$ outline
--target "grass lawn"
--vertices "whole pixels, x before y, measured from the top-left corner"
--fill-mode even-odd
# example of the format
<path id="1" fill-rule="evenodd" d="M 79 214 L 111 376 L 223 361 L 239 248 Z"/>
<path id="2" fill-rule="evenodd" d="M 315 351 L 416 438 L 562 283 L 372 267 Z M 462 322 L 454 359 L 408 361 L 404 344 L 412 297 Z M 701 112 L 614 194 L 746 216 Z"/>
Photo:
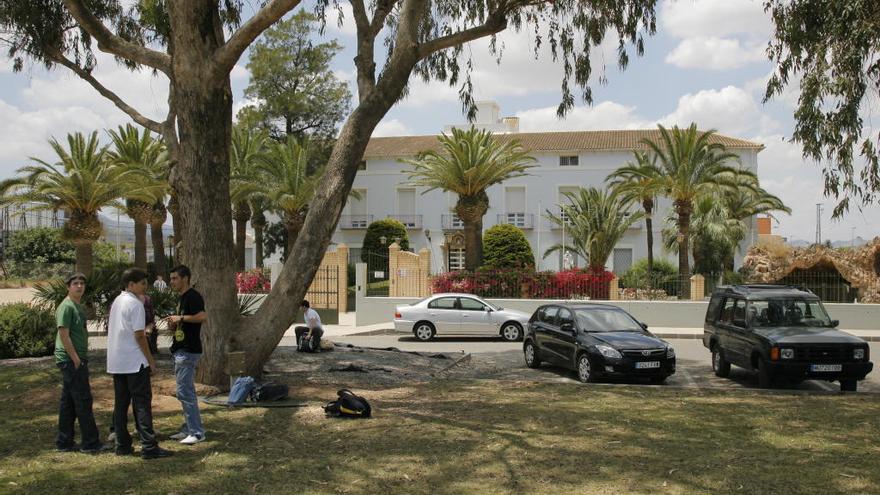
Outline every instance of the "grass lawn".
<path id="1" fill-rule="evenodd" d="M 353 493 L 374 494 L 411 493 L 649 493 L 653 494 L 702 493 L 880 493 L 880 443 L 877 439 L 880 423 L 880 397 L 873 395 L 812 395 L 605 385 L 594 386 L 506 381 L 438 381 L 389 390 L 358 390 L 373 401 L 375 418 L 363 421 L 325 419 L 319 405 L 335 391 L 306 384 L 293 386 L 293 394 L 312 403 L 308 408 L 282 409 L 203 407 L 209 441 L 189 448 L 168 441 L 162 444 L 178 453 L 172 458 L 145 462 L 135 457 L 54 453 L 53 449 L 59 374 L 47 360 L 34 364 L 0 367 L 0 493 L 131 494 Z M 176 401 L 159 390 L 154 393 L 156 429 L 169 434 L 182 420 Z M 101 370 L 93 370 L 97 420 L 104 435 L 113 402 L 108 380 Z M 160 377 L 154 387 L 167 390 L 169 377 Z"/>

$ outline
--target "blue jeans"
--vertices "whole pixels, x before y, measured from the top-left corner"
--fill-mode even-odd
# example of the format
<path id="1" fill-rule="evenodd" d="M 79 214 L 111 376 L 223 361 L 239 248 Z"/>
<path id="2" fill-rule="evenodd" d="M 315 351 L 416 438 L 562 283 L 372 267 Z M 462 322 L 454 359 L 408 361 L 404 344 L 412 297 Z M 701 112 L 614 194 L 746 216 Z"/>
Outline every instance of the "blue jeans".
<path id="1" fill-rule="evenodd" d="M 176 377 L 176 394 L 178 399 L 181 403 L 184 415 L 186 429 L 184 431 L 189 434 L 203 437 L 205 433 L 202 423 L 198 406 L 198 398 L 195 391 L 194 380 L 195 370 L 201 355 L 178 350 L 173 355 L 174 365 L 174 369 Z"/>

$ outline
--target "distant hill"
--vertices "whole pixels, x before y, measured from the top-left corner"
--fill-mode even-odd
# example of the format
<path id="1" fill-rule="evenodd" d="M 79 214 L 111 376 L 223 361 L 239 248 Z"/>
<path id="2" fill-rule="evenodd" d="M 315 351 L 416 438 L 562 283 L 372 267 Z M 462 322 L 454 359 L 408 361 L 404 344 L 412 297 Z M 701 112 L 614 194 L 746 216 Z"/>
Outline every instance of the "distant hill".
<path id="1" fill-rule="evenodd" d="M 837 248 L 854 246 L 857 247 L 865 245 L 870 241 L 857 236 L 853 241 L 849 240 L 844 240 L 832 241 L 832 247 Z M 800 239 L 787 240 L 787 243 L 794 247 L 807 247 L 813 244 L 813 241 L 809 241 Z"/>

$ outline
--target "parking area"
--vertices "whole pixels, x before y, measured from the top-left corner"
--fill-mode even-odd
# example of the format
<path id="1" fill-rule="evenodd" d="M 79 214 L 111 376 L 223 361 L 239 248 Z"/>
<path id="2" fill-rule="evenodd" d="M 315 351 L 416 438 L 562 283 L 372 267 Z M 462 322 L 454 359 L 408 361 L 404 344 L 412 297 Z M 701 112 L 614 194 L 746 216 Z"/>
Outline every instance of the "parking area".
<path id="1" fill-rule="evenodd" d="M 526 379 L 577 383 L 574 373 L 563 369 L 545 365 L 537 370 L 527 368 L 523 360 L 521 343 L 510 343 L 492 338 L 465 338 L 445 337 L 422 343 L 411 336 L 398 334 L 363 336 L 353 335 L 335 338 L 336 343 L 347 343 L 359 346 L 382 348 L 394 347 L 406 351 L 455 353 L 469 354 L 468 371 L 472 377 L 474 371 L 487 378 L 504 379 Z M 717 378 L 711 370 L 710 355 L 699 339 L 666 339 L 677 351 L 677 372 L 669 378 L 664 386 L 716 389 L 758 389 L 755 374 L 733 366 L 729 378 Z M 839 383 L 813 380 L 807 380 L 796 386 L 782 383 L 777 385 L 776 390 L 824 393 L 839 391 Z M 880 393 L 880 374 L 875 370 L 863 381 L 859 383 L 859 393 Z M 877 352 L 880 347 L 877 343 L 871 343 L 872 361 L 876 361 Z M 449 370 L 453 376 L 456 370 Z"/>

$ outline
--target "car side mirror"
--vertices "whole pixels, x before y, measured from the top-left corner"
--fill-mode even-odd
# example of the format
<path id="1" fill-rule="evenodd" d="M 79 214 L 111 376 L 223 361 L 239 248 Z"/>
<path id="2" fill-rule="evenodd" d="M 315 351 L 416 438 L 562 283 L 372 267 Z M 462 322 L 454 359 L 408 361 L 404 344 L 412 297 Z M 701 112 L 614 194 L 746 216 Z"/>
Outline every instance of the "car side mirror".
<path id="1" fill-rule="evenodd" d="M 643 330 L 648 330 L 648 325 L 646 323 L 640 322 L 639 323 L 639 324 Z"/>
<path id="2" fill-rule="evenodd" d="M 568 332 L 574 332 L 574 327 L 572 323 L 562 323 L 560 326 L 560 330 Z"/>
<path id="3" fill-rule="evenodd" d="M 493 312 L 493 309 L 488 307 L 487 308 L 486 306 L 485 311 L 489 313 Z"/>
<path id="4" fill-rule="evenodd" d="M 839 326 L 840 323 L 839 320 L 834 319 L 836 320 L 831 320 L 830 323 L 831 327 L 835 328 Z"/>

